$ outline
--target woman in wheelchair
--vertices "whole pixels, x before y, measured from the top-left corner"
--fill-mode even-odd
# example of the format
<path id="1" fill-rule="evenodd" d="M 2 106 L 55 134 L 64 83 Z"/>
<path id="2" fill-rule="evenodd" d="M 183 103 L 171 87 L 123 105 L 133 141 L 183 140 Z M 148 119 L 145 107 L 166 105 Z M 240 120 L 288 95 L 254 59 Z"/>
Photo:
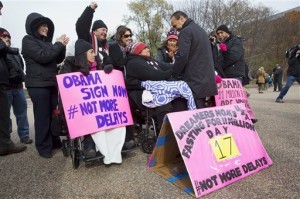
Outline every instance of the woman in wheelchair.
<path id="1" fill-rule="evenodd" d="M 131 103 L 132 108 L 136 109 L 146 110 L 142 103 L 142 96 L 145 89 L 142 86 L 142 82 L 149 81 L 147 80 L 156 81 L 171 80 L 172 69 L 163 70 L 156 60 L 150 57 L 150 51 L 146 44 L 142 42 L 138 42 L 136 43 L 132 43 L 127 46 L 126 49 L 128 56 L 127 55 L 126 76 L 126 85 L 128 93 L 129 99 L 134 102 Z M 154 109 L 154 118 L 156 118 L 158 125 L 159 130 L 163 123 L 163 119 L 166 114 L 171 112 L 187 110 L 187 104 L 185 99 L 183 102 L 181 97 L 172 101 L 162 105 L 156 106 Z"/>
<path id="2" fill-rule="evenodd" d="M 69 56 L 65 58 L 64 64 L 61 68 L 59 73 L 62 74 L 76 72 L 80 72 L 84 75 L 87 76 L 89 73 L 89 71 L 97 70 L 101 70 L 100 69 L 101 64 L 96 59 L 96 55 L 91 44 L 81 39 L 80 39 L 76 41 L 75 46 L 75 56 Z M 92 158 L 96 156 L 95 144 L 91 136 L 92 135 L 87 135 L 85 136 L 84 137 L 84 156 L 87 158 Z"/>

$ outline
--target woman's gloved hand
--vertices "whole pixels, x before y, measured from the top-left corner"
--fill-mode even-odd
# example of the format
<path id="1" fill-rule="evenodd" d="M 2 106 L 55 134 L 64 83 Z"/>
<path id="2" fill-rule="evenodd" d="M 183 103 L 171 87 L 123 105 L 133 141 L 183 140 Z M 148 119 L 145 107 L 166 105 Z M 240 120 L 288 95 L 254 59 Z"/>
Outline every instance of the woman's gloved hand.
<path id="1" fill-rule="evenodd" d="M 112 64 L 108 64 L 104 66 L 103 69 L 106 74 L 107 74 L 111 73 L 114 68 Z"/>

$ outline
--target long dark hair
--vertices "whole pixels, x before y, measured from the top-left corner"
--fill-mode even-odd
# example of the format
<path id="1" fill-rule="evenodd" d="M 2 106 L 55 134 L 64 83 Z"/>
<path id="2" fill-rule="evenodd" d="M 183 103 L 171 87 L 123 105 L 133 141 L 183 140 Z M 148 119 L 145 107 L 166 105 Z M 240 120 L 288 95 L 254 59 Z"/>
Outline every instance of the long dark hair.
<path id="1" fill-rule="evenodd" d="M 87 52 L 84 52 L 79 55 L 75 56 L 74 60 L 74 64 L 76 68 L 81 69 L 87 69 L 85 70 L 90 71 L 90 65 L 91 65 L 87 60 Z M 98 57 L 96 54 L 96 60 L 97 64 L 96 68 L 97 70 L 101 69 L 101 64 L 97 58 Z"/>

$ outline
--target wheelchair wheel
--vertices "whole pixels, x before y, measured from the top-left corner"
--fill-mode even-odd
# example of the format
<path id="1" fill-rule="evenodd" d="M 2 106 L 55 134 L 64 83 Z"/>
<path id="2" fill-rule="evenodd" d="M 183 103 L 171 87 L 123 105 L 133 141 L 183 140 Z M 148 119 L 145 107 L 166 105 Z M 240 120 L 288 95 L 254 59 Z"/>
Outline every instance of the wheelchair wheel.
<path id="1" fill-rule="evenodd" d="M 70 154 L 70 148 L 68 140 L 62 140 L 62 149 L 63 155 L 64 157 L 68 157 Z"/>
<path id="2" fill-rule="evenodd" d="M 70 153 L 72 160 L 73 169 L 77 169 L 79 167 L 79 163 L 80 159 L 79 156 L 79 152 L 77 142 L 76 144 L 77 139 L 73 140 L 71 140 L 71 146 Z"/>
<path id="3" fill-rule="evenodd" d="M 154 148 L 156 143 L 156 139 L 154 138 L 150 138 L 148 137 L 147 139 L 143 139 L 143 140 L 141 144 L 142 151 L 148 154 L 151 154 Z"/>

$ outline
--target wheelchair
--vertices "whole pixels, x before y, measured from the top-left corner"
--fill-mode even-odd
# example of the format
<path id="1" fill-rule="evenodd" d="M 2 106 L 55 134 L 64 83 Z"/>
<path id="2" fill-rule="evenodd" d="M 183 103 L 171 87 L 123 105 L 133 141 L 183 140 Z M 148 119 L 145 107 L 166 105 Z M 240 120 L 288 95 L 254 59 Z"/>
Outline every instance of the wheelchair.
<path id="1" fill-rule="evenodd" d="M 151 154 L 155 146 L 159 131 L 158 126 L 157 128 L 157 123 L 154 118 L 152 114 L 152 110 L 148 108 L 147 107 L 145 112 L 140 111 L 139 109 L 135 109 L 133 113 L 133 115 L 135 123 L 135 128 L 138 132 L 136 136 L 137 143 L 143 152 L 147 154 Z"/>
<path id="2" fill-rule="evenodd" d="M 133 119 L 134 123 L 135 130 L 137 133 L 135 137 L 137 144 L 141 149 L 144 153 L 151 154 L 155 146 L 159 131 L 156 120 L 154 116 L 154 110 L 138 104 L 134 98 L 128 92 L 128 98 Z M 120 69 L 123 73 L 124 78 L 126 81 L 127 70 L 125 65 L 124 65 L 120 67 Z"/>
<path id="3" fill-rule="evenodd" d="M 135 137 L 137 144 L 144 153 L 151 154 L 155 146 L 157 138 L 159 133 L 159 129 L 157 125 L 156 119 L 154 115 L 154 109 L 139 105 L 133 100 L 132 96 L 129 95 L 129 102 L 131 110 L 134 123 L 135 132 Z"/>
<path id="4" fill-rule="evenodd" d="M 72 139 L 70 138 L 68 129 L 61 103 L 60 105 L 59 103 L 59 108 L 55 110 L 54 111 L 52 115 L 52 120 L 53 120 L 57 121 L 52 124 L 51 123 L 52 134 L 55 136 L 59 136 L 61 139 L 62 147 L 61 147 L 64 157 L 71 157 L 73 169 L 77 169 L 80 165 L 80 161 L 82 161 L 86 163 L 90 163 L 95 161 L 99 161 L 105 158 L 104 157 L 99 151 L 96 152 L 96 156 L 91 158 L 89 158 L 85 157 L 84 150 L 84 143 L 85 141 L 84 136 Z M 121 153 L 123 157 L 127 155 L 127 152 L 131 151 L 136 149 L 136 147 L 128 149 L 122 149 Z"/>

